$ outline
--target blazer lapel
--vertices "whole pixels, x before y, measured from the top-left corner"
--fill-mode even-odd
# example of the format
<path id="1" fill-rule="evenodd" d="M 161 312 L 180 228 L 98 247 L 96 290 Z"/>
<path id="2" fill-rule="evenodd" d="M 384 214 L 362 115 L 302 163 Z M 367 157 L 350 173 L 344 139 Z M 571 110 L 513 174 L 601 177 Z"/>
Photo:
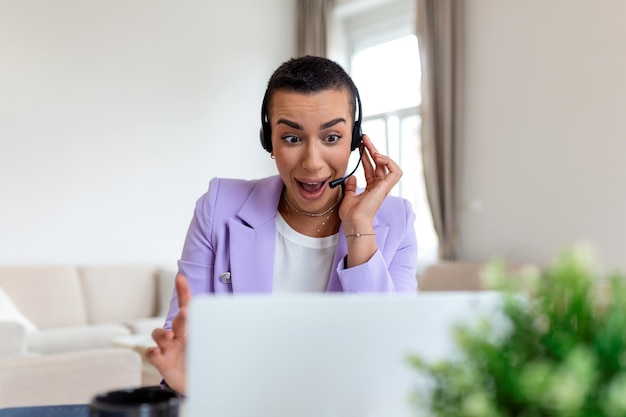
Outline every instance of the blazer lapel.
<path id="1" fill-rule="evenodd" d="M 272 291 L 273 283 L 273 278 L 277 206 L 282 190 L 283 185 L 279 176 L 265 179 L 259 182 L 237 214 L 229 220 L 230 240 L 231 276 L 233 293 L 263 293 Z"/>

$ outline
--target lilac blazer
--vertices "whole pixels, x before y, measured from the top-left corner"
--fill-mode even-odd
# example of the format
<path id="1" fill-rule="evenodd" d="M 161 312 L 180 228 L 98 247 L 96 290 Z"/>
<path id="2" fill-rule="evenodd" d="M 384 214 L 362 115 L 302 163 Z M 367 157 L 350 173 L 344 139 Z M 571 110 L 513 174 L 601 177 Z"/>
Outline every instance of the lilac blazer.
<path id="1" fill-rule="evenodd" d="M 182 256 L 178 263 L 179 272 L 187 278 L 192 295 L 202 293 L 270 293 L 272 289 L 277 207 L 284 184 L 279 175 L 252 181 L 214 178 L 210 183 L 208 191 L 199 199 L 185 241 Z M 416 272 L 417 248 L 414 226 L 414 214 L 408 201 L 397 197 L 388 196 L 382 204 L 373 222 L 378 247 L 377 251 L 367 263 L 351 268 L 344 268 L 343 260 L 347 253 L 347 245 L 342 226 L 340 227 L 337 247 L 327 287 L 327 292 L 381 292 L 385 293 L 404 292 L 415 292 L 417 288 Z M 172 320 L 178 310 L 177 297 L 173 294 L 165 327 L 169 328 Z"/>

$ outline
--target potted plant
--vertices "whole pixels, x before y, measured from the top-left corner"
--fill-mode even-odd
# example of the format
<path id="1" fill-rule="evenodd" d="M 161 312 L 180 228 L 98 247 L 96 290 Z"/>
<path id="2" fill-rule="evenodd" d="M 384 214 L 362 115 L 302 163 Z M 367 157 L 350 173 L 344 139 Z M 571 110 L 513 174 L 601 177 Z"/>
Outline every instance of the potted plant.
<path id="1" fill-rule="evenodd" d="M 621 274 L 613 274 L 599 279 L 594 271 L 589 251 L 579 247 L 565 251 L 551 267 L 537 273 L 508 277 L 503 264 L 495 262 L 489 265 L 484 276 L 490 288 L 502 291 L 503 301 L 498 322 L 486 319 L 478 325 L 467 325 L 454 329 L 460 355 L 435 363 L 428 363 L 417 356 L 411 358 L 412 365 L 432 383 L 429 390 L 414 393 L 419 409 L 428 411 L 427 415 L 435 417 L 601 417 L 626 416 L 626 280 Z"/>

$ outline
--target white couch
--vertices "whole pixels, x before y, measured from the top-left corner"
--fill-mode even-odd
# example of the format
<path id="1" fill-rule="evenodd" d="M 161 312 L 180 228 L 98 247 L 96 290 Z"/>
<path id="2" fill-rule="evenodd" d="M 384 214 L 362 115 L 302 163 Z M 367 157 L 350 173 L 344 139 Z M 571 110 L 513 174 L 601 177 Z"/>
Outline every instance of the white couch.
<path id="1" fill-rule="evenodd" d="M 135 266 L 0 266 L 0 320 L 19 322 L 26 328 L 25 352 L 48 354 L 80 350 L 110 347 L 112 338 L 132 334 L 150 333 L 155 327 L 162 327 L 172 293 L 175 273 L 158 265 L 139 265 Z"/>
<path id="2" fill-rule="evenodd" d="M 147 339 L 154 327 L 162 327 L 172 294 L 175 272 L 156 265 L 134 266 L 48 266 L 0 267 L 0 407 L 85 403 L 100 391 L 156 384 L 160 379 L 132 346 L 116 343 L 114 339 Z"/>

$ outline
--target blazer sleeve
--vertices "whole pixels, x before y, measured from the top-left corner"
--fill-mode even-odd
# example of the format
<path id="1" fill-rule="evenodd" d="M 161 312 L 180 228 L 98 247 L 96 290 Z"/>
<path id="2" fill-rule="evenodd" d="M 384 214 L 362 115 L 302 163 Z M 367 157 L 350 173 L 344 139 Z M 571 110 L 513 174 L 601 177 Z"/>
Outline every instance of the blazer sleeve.
<path id="1" fill-rule="evenodd" d="M 351 293 L 376 292 L 398 293 L 403 292 L 417 292 L 417 245 L 414 225 L 415 215 L 408 200 L 402 200 L 404 204 L 400 205 L 401 210 L 391 210 L 391 215 L 386 223 L 389 225 L 389 234 L 382 249 L 380 246 L 368 262 L 351 268 L 344 268 L 343 262 L 337 266 L 337 272 L 343 287 L 343 291 Z"/>
<path id="2" fill-rule="evenodd" d="M 216 177 L 210 183 L 208 191 L 197 200 L 194 212 L 185 240 L 181 257 L 178 263 L 178 273 L 185 276 L 189 285 L 192 297 L 196 294 L 213 292 L 213 283 L 212 278 L 214 274 L 215 253 L 212 238 L 215 203 L 220 183 Z M 171 328 L 171 322 L 178 312 L 178 301 L 176 292 L 174 290 L 164 328 Z"/>

